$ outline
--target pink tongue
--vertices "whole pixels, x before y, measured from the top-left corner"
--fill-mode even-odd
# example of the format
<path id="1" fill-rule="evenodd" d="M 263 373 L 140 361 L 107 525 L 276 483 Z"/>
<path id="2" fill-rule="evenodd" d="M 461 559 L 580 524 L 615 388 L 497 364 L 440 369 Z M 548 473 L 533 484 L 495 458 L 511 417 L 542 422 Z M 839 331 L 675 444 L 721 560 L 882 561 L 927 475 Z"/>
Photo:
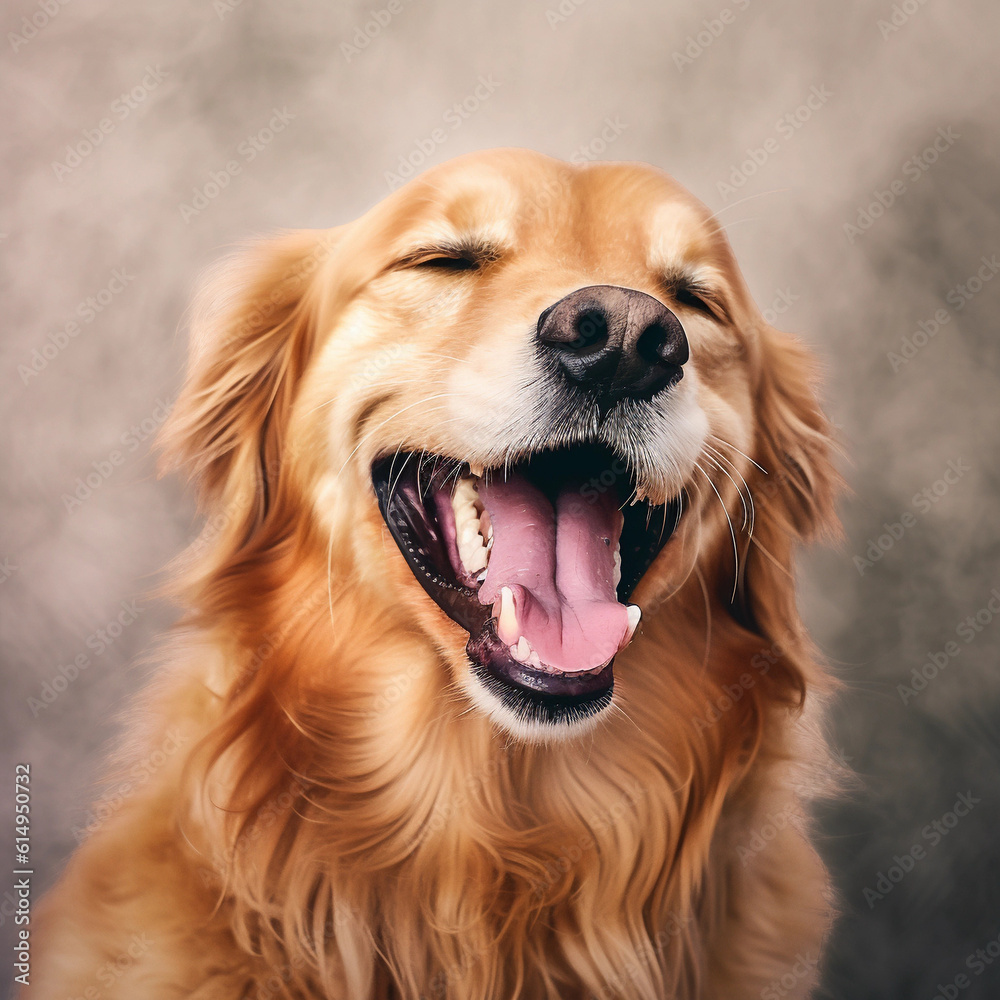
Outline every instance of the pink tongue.
<path id="1" fill-rule="evenodd" d="M 481 603 L 491 605 L 499 601 L 503 586 L 513 591 L 517 627 L 499 622 L 500 639 L 509 645 L 515 645 L 523 634 L 545 667 L 568 673 L 591 670 L 607 663 L 630 639 L 627 608 L 615 599 L 614 556 L 623 521 L 612 492 L 591 500 L 571 486 L 563 487 L 554 504 L 520 474 L 514 474 L 504 481 L 480 481 L 478 489 L 494 532 L 487 577 L 477 594 Z"/>

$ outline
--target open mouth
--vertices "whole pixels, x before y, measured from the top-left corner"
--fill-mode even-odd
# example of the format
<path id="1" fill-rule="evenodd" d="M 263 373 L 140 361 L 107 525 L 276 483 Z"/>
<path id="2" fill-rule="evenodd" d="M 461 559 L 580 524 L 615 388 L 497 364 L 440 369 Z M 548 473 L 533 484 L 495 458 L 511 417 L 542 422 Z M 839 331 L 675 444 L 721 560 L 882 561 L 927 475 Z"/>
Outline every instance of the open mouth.
<path id="1" fill-rule="evenodd" d="M 614 656 L 630 642 L 641 615 L 628 598 L 676 526 L 680 507 L 676 500 L 656 505 L 637 497 L 636 484 L 623 459 L 604 447 L 586 445 L 543 451 L 506 468 L 484 469 L 455 459 L 412 453 L 384 457 L 373 464 L 372 477 L 381 512 L 410 569 L 431 598 L 470 635 L 466 649 L 475 673 L 489 693 L 521 720 L 547 723 L 574 722 L 595 715 L 612 703 Z"/>

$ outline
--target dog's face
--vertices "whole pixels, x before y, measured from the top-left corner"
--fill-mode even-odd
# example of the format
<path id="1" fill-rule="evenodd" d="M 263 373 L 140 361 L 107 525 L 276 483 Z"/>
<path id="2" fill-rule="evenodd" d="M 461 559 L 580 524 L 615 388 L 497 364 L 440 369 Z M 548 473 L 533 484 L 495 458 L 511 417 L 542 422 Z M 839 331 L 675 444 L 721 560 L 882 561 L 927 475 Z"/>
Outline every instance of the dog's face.
<path id="1" fill-rule="evenodd" d="M 452 675 L 473 703 L 517 736 L 544 740 L 572 735 L 591 725 L 613 702 L 614 660 L 633 641 L 641 615 L 670 615 L 666 599 L 695 572 L 729 578 L 718 586 L 735 591 L 737 534 L 749 535 L 754 514 L 748 483 L 775 455 L 803 481 L 811 480 L 810 440 L 819 424 L 797 355 L 763 324 L 747 293 L 721 229 L 704 207 L 662 173 L 633 163 L 575 166 L 512 149 L 468 156 L 435 169 L 393 194 L 362 219 L 335 232 L 295 275 L 293 294 L 282 291 L 245 323 L 230 361 L 209 347 L 203 389 L 234 369 L 214 408 L 230 412 L 225 430 L 208 449 L 219 480 L 248 474 L 218 446 L 263 462 L 263 488 L 307 507 L 338 564 L 346 560 L 387 609 L 429 633 Z M 260 422 L 241 423 L 231 414 L 242 393 Z M 283 466 L 280 477 L 267 467 L 269 455 Z M 785 521 L 805 520 L 784 503 Z"/>

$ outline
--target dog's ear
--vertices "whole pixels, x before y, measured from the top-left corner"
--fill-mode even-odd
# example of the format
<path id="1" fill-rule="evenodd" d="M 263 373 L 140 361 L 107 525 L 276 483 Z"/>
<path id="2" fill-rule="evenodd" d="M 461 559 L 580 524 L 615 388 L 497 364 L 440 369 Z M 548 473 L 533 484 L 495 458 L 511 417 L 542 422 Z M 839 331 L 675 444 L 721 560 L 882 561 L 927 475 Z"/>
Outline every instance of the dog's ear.
<path id="1" fill-rule="evenodd" d="M 832 442 L 829 422 L 821 410 L 816 394 L 818 367 L 810 352 L 796 339 L 769 326 L 761 328 L 761 354 L 757 387 L 755 459 L 763 471 L 757 470 L 759 497 L 771 519 L 779 522 L 787 534 L 806 540 L 836 530 L 834 503 L 841 482 L 831 460 Z"/>
<path id="2" fill-rule="evenodd" d="M 810 352 L 796 339 L 760 321 L 755 372 L 755 432 L 751 456 L 755 462 L 746 477 L 754 504 L 754 530 L 742 557 L 741 585 L 732 606 L 735 618 L 763 639 L 783 661 L 783 672 L 801 697 L 811 673 L 811 655 L 795 602 L 794 555 L 798 543 L 820 536 L 835 537 L 840 533 L 834 507 L 842 483 L 832 461 L 833 443 L 830 426 L 817 400 L 818 367 Z"/>
<path id="3" fill-rule="evenodd" d="M 338 230 L 293 232 L 254 242 L 217 265 L 192 309 L 190 361 L 186 381 L 157 442 L 162 450 L 161 472 L 182 469 L 198 483 L 201 507 L 225 519 L 226 528 L 244 537 L 266 516 L 284 461 L 282 437 L 292 399 L 315 342 L 318 292 L 314 278 L 339 241 Z"/>

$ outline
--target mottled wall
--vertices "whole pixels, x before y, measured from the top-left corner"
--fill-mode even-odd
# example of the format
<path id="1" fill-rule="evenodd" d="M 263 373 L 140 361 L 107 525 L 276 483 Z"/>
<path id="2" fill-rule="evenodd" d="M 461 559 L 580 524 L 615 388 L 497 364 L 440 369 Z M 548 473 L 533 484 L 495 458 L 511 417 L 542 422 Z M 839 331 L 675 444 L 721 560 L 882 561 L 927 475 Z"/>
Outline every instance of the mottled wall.
<path id="1" fill-rule="evenodd" d="M 865 783 L 852 799 L 822 813 L 823 849 L 835 871 L 846 909 L 825 974 L 827 995 L 845 1000 L 921 1000 L 965 971 L 961 997 L 996 997 L 1000 966 L 966 969 L 966 957 L 1000 935 L 1000 809 L 997 654 L 1000 625 L 984 612 L 976 630 L 957 630 L 998 588 L 998 281 L 982 261 L 1000 252 L 997 99 L 1000 9 L 985 0 L 805 4 L 784 0 L 610 3 L 606 0 L 491 4 L 399 0 L 397 13 L 370 19 L 387 0 L 360 3 L 149 0 L 128 6 L 103 0 L 13 0 L 1 14 L 0 65 L 5 111 L 0 219 L 3 293 L 0 573 L 4 760 L 32 762 L 35 884 L 49 884 L 84 823 L 91 782 L 123 701 L 144 679 L 136 660 L 175 612 L 141 596 L 195 531 L 192 503 L 176 481 L 156 482 L 147 438 L 177 390 L 184 353 L 182 314 L 198 275 L 229 243 L 276 227 L 329 226 L 352 218 L 386 194 L 402 157 L 434 162 L 477 148 L 517 144 L 560 156 L 645 160 L 666 168 L 722 215 L 753 292 L 782 326 L 801 333 L 826 360 L 828 405 L 847 449 L 846 544 L 803 560 L 804 602 L 818 641 L 848 685 L 836 718 L 835 741 Z M 907 703 L 896 688 L 951 641 L 959 652 Z M 925 854 L 882 900 L 863 893 L 915 844 Z M 31 703 L 81 653 L 88 664 L 50 704 Z M 980 801 L 937 841 L 929 824 L 946 816 L 961 792 Z M 132 601 L 134 620 L 103 650 L 99 633 Z M 241 168 L 212 199 L 193 199 L 233 159 Z M 244 143 L 268 124 L 278 109 L 282 129 L 256 150 Z M 97 472 L 91 495 L 70 503 L 76 480 Z M 10 794 L 4 793 L 1 831 L 10 831 Z M 475 111 L 452 111 L 480 87 Z M 11 919 L 0 928 L 6 962 Z M 857 562 L 873 541 L 878 561 Z"/>

